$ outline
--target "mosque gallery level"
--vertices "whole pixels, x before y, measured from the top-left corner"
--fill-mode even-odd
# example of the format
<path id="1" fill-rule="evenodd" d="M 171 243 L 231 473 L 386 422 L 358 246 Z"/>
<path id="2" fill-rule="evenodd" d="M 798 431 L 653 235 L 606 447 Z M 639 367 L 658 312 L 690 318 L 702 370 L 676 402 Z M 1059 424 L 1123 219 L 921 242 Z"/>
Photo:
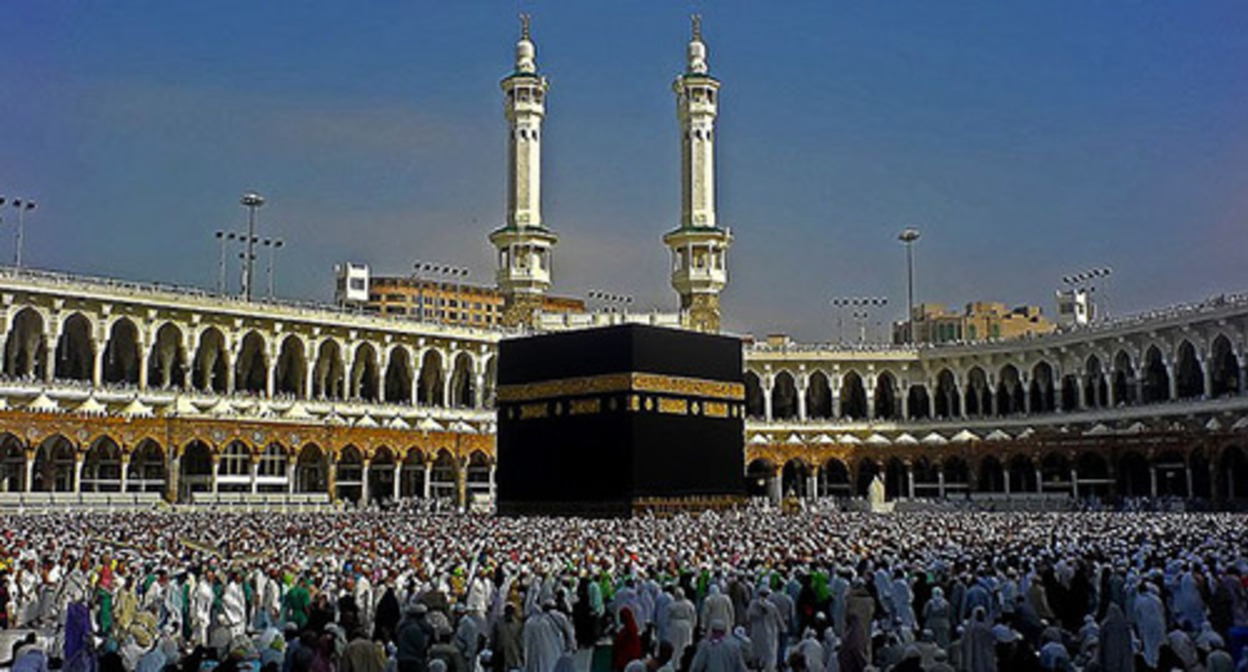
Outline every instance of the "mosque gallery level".
<path id="1" fill-rule="evenodd" d="M 253 302 L 174 288 L 8 269 L 0 271 L 0 338 L 4 345 L 0 393 L 0 497 L 28 503 L 109 501 L 116 505 L 156 500 L 224 504 L 256 501 L 301 504 L 414 497 L 486 502 L 494 491 L 494 360 L 503 331 L 450 326 L 280 303 Z M 746 483 L 755 496 L 862 496 L 877 473 L 883 477 L 889 498 L 1065 499 L 1085 495 L 1190 496 L 1222 501 L 1248 498 L 1248 398 L 1245 394 L 1245 345 L 1248 332 L 1248 296 L 1230 296 L 1101 325 L 1022 340 L 966 345 L 864 349 L 836 346 L 752 344 L 745 349 Z"/>

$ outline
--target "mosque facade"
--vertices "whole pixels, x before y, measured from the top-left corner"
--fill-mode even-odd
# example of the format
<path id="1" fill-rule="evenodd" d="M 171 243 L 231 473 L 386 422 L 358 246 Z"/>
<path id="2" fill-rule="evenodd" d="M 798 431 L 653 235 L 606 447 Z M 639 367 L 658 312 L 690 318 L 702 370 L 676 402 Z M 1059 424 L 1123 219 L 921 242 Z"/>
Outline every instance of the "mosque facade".
<path id="1" fill-rule="evenodd" d="M 485 504 L 494 495 L 494 384 L 499 340 L 556 324 L 542 316 L 558 235 L 541 220 L 541 147 L 548 83 L 537 67 L 536 50 L 525 19 L 513 71 L 501 81 L 508 132 L 507 220 L 488 236 L 497 252 L 496 281 L 504 302 L 499 326 L 476 327 L 354 312 L 327 306 L 237 298 L 195 289 L 0 267 L 0 505 L 28 507 L 80 505 L 145 506 L 157 501 L 238 506 L 318 506 L 334 500 L 366 501 L 416 497 Z M 773 497 L 862 496 L 878 474 L 892 499 L 964 499 L 1039 507 L 1088 495 L 1197 497 L 1224 503 L 1248 498 L 1248 293 L 1018 340 L 914 346 L 759 343 L 744 346 L 746 484 L 753 494 Z M 715 146 L 720 83 L 712 74 L 696 20 L 684 71 L 673 84 L 681 133 L 681 220 L 661 239 L 671 254 L 671 283 L 679 298 L 679 315 L 634 318 L 708 332 L 720 331 L 719 295 L 727 285 L 731 235 L 716 219 Z"/>

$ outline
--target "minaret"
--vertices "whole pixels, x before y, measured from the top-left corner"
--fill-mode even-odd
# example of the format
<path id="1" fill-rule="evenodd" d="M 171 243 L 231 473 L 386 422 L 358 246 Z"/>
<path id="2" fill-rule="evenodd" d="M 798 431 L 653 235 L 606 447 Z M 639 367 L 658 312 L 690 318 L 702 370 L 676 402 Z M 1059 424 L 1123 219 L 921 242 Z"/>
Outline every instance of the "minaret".
<path id="1" fill-rule="evenodd" d="M 682 193 L 681 221 L 678 228 L 666 234 L 663 240 L 672 252 L 672 285 L 679 295 L 682 323 L 690 329 L 714 333 L 720 330 L 719 294 L 728 283 L 726 253 L 732 239 L 729 232 L 717 227 L 716 214 L 714 143 L 719 81 L 709 74 L 706 59 L 707 49 L 701 38 L 700 16 L 692 17 L 692 37 L 688 46 L 686 71 L 672 84 L 677 100 L 677 113 L 681 129 Z"/>
<path id="2" fill-rule="evenodd" d="M 505 116 L 509 124 L 508 155 L 507 213 L 505 225 L 490 234 L 489 240 L 498 250 L 496 281 L 505 299 L 501 323 L 510 326 L 536 326 L 544 295 L 551 285 L 551 251 L 557 241 L 557 236 L 543 227 L 541 215 L 541 127 L 545 112 L 545 96 L 549 86 L 546 78 L 538 74 L 535 59 L 535 47 L 530 38 L 529 15 L 521 14 L 521 39 L 516 43 L 515 70 L 499 83 L 505 94 Z"/>

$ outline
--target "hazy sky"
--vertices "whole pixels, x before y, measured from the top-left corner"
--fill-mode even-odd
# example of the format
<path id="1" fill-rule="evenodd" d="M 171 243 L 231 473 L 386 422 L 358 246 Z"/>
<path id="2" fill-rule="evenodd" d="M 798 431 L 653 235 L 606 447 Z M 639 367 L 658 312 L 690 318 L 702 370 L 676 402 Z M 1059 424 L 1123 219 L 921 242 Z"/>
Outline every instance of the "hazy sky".
<path id="1" fill-rule="evenodd" d="M 363 261 L 380 273 L 406 273 L 415 259 L 469 266 L 474 282 L 493 282 L 493 256 L 485 236 L 504 219 L 505 128 L 498 80 L 511 69 L 518 11 L 531 12 L 540 66 L 552 83 L 543 143 L 545 223 L 562 237 L 555 256 L 557 293 L 583 295 L 589 288 L 631 294 L 641 308 L 675 308 L 661 236 L 679 219 L 678 138 L 671 82 L 682 67 L 691 12 L 701 12 L 712 72 L 723 81 L 718 136 L 719 220 L 735 232 L 724 304 L 727 327 L 760 335 L 781 330 L 806 341 L 836 338 L 832 297 L 888 296 L 884 321 L 905 312 L 904 252 L 895 235 L 907 224 L 923 230 L 916 248 L 918 299 L 958 305 L 978 299 L 1041 304 L 1050 315 L 1060 276 L 1100 265 L 1115 269 L 1107 290 L 1111 312 L 1128 312 L 1248 288 L 1248 5 L 1243 0 L 1111 3 L 1082 0 L 1031 2 L 659 2 L 655 0 L 495 2 L 228 0 L 9 0 L 0 32 L 0 194 L 38 199 L 39 207 L 28 221 L 25 258 L 33 266 L 136 279 L 214 286 L 218 254 L 212 231 L 245 223 L 238 195 L 253 188 L 268 197 L 259 230 L 287 241 L 276 262 L 279 295 L 329 300 L 335 261 Z M 0 231 L 0 257 L 11 262 L 14 213 L 7 209 Z"/>

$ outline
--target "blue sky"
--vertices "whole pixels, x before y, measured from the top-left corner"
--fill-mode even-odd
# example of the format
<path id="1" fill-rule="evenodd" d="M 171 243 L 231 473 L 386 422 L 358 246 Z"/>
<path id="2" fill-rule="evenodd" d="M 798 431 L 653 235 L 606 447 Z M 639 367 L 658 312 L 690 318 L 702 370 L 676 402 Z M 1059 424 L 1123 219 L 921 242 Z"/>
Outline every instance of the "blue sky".
<path id="1" fill-rule="evenodd" d="M 218 252 L 211 231 L 244 223 L 238 195 L 253 188 L 270 199 L 261 214 L 261 233 L 286 239 L 277 261 L 279 295 L 329 299 L 334 262 L 363 261 L 382 273 L 405 273 L 415 259 L 469 266 L 474 281 L 492 280 L 492 254 L 485 235 L 503 219 L 505 140 L 498 79 L 510 70 L 519 11 L 531 12 L 539 63 L 552 84 L 545 133 L 544 216 L 558 234 L 555 292 L 582 296 L 589 288 L 633 295 L 641 308 L 675 308 L 661 237 L 679 217 L 678 144 L 671 80 L 682 67 L 690 12 L 702 13 L 712 72 L 723 81 L 719 130 L 719 217 L 736 235 L 724 301 L 726 326 L 742 333 L 788 332 L 806 341 L 836 338 L 831 297 L 881 294 L 891 301 L 881 320 L 904 313 L 904 252 L 895 234 L 909 224 L 924 232 L 916 250 L 918 299 L 958 305 L 977 299 L 1041 304 L 1049 314 L 1060 276 L 1099 265 L 1115 269 L 1107 289 L 1111 312 L 1129 312 L 1247 288 L 1248 128 L 1248 6 L 1241 1 L 1100 3 L 1087 0 L 828 3 L 600 1 L 470 2 L 127 1 L 10 0 L 0 38 L 0 195 L 34 197 L 41 204 L 29 221 L 25 258 L 30 265 L 95 274 L 213 286 Z M 12 211 L 0 227 L 0 258 L 12 259 Z"/>

